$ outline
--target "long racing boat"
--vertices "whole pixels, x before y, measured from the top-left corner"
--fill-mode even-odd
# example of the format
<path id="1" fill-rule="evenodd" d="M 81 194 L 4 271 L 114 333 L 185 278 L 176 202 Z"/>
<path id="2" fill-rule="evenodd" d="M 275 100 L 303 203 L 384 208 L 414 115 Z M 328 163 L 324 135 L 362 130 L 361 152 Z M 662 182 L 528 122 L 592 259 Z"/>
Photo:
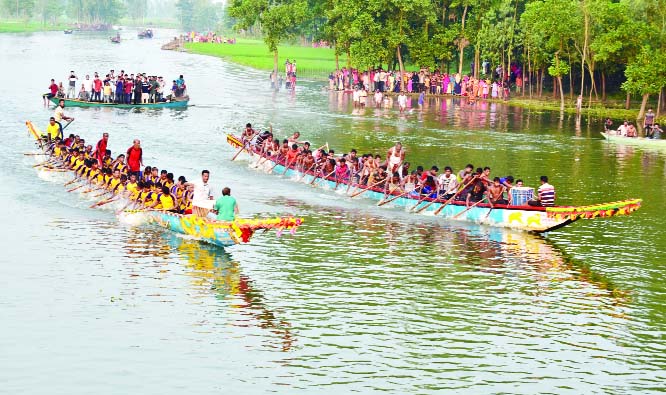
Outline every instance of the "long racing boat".
<path id="1" fill-rule="evenodd" d="M 334 176 L 322 177 L 312 171 L 300 172 L 294 165 L 286 167 L 284 162 L 263 156 L 253 145 L 250 149 L 236 136 L 227 134 L 227 143 L 241 152 L 245 151 L 254 163 L 253 167 L 309 184 L 336 191 L 352 198 L 360 195 L 373 200 L 379 201 L 381 205 L 387 204 L 402 207 L 411 212 L 416 212 L 428 215 L 438 215 L 446 219 L 517 229 L 537 233 L 543 233 L 557 230 L 578 220 L 628 215 L 641 207 L 642 199 L 630 199 L 607 203 L 579 206 L 536 207 L 527 205 L 490 205 L 486 203 L 478 203 L 468 207 L 464 201 L 443 201 L 439 199 L 423 197 L 416 192 L 409 194 L 396 192 L 386 194 L 383 188 L 370 187 L 353 183 L 353 176 L 349 182 L 337 181 Z"/>
<path id="2" fill-rule="evenodd" d="M 214 220 L 204 216 L 193 214 L 186 215 L 168 211 L 151 209 L 129 210 L 123 210 L 130 201 L 124 197 L 120 197 L 111 203 L 102 205 L 98 202 L 90 207 L 96 207 L 118 211 L 119 221 L 132 225 L 153 224 L 180 234 L 186 235 L 194 239 L 223 247 L 227 247 L 243 243 L 248 243 L 257 230 L 275 230 L 279 236 L 284 231 L 294 232 L 302 222 L 302 218 L 290 217 L 280 217 L 260 219 L 244 219 L 238 218 L 233 221 L 222 221 Z M 46 148 L 41 139 L 41 133 L 29 120 L 26 124 L 31 136 L 34 137 L 41 152 L 33 155 L 40 162 L 34 166 L 38 172 L 46 172 L 55 176 L 51 177 L 40 177 L 60 182 L 70 179 L 74 172 L 62 166 L 53 166 L 53 163 L 62 164 L 55 161 Z M 86 194 L 92 190 L 82 188 L 79 193 L 82 198 L 93 199 L 96 197 Z M 50 162 L 47 166 L 39 163 Z"/>
<path id="3" fill-rule="evenodd" d="M 188 106 L 189 98 L 188 96 L 174 100 L 165 102 L 133 104 L 115 103 L 110 103 L 86 101 L 75 99 L 64 99 L 57 97 L 50 98 L 50 101 L 57 105 L 60 99 L 65 100 L 65 106 L 70 107 L 91 107 L 114 108 L 128 109 L 135 108 L 180 108 Z"/>

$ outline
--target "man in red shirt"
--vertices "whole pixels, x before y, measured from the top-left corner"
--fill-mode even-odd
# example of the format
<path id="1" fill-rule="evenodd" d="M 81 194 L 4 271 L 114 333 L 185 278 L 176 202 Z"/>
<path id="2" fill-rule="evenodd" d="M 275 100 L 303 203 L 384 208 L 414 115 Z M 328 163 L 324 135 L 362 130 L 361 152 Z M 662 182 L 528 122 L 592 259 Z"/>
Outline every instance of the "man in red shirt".
<path id="1" fill-rule="evenodd" d="M 103 161 L 106 151 L 108 142 L 109 134 L 107 133 L 103 133 L 103 135 L 102 139 L 98 141 L 95 152 L 94 156 L 98 161 L 98 163 L 101 169 L 103 166 Z"/>
<path id="2" fill-rule="evenodd" d="M 45 105 L 48 105 L 48 100 L 56 96 L 58 92 L 58 85 L 56 85 L 54 79 L 51 79 L 51 83 L 49 86 L 49 92 L 43 95 Z"/>
<path id="3" fill-rule="evenodd" d="M 129 169 L 129 175 L 136 174 L 139 179 L 141 178 L 141 168 L 143 167 L 142 156 L 142 149 L 140 146 L 140 140 L 135 139 L 132 146 L 127 150 L 126 163 Z"/>
<path id="4" fill-rule="evenodd" d="M 93 82 L 93 97 L 91 101 L 95 101 L 102 102 L 101 98 L 102 82 L 96 74 L 94 81 Z"/>

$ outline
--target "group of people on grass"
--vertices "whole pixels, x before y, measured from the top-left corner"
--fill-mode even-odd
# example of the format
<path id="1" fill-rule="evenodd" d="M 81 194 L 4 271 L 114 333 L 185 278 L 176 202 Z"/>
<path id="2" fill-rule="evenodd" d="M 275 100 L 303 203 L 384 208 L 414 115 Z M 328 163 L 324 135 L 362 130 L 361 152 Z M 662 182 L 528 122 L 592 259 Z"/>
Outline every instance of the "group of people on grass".
<path id="1" fill-rule="evenodd" d="M 387 71 L 380 68 L 367 71 L 343 68 L 329 73 L 329 89 L 342 91 L 356 88 L 372 92 L 393 92 L 397 93 L 403 90 L 409 93 L 424 93 L 428 95 L 438 95 L 443 94 L 465 96 L 473 100 L 480 98 L 505 99 L 509 98 L 511 83 L 519 92 L 523 85 L 522 72 L 518 66 L 512 65 L 510 72 L 505 74 L 501 67 L 491 74 L 486 66 L 480 78 L 474 78 L 473 72 L 467 75 L 445 73 L 435 70 L 431 72 L 429 68 L 422 68 L 418 71 L 406 72 L 402 74 L 398 71 Z M 401 86 L 404 80 L 404 88 Z"/>
<path id="2" fill-rule="evenodd" d="M 493 205 L 498 204 L 502 205 L 512 204 L 511 188 L 523 186 L 523 181 L 512 176 L 501 177 L 491 177 L 491 167 L 476 168 L 470 163 L 456 174 L 450 166 L 446 166 L 441 174 L 438 166 L 433 166 L 426 170 L 421 165 L 412 170 L 410 162 L 405 161 L 405 150 L 400 142 L 388 149 L 385 160 L 381 155 L 368 153 L 358 156 L 357 150 L 353 149 L 339 156 L 327 145 L 314 149 L 308 141 L 300 141 L 300 133 L 296 132 L 289 137 L 282 140 L 274 137 L 272 130 L 257 133 L 249 122 L 241 135 L 241 142 L 245 147 L 252 146 L 252 152 L 260 155 L 257 163 L 270 161 L 314 176 L 313 183 L 318 177 L 336 182 L 336 188 L 340 184 L 383 191 L 386 197 L 392 195 L 402 195 L 418 198 L 436 199 L 443 202 L 451 200 L 464 201 L 468 206 L 484 200 Z M 555 189 L 548 181 L 548 176 L 542 176 L 536 199 L 528 201 L 529 206 L 553 206 L 555 199 Z"/>
<path id="3" fill-rule="evenodd" d="M 146 73 L 128 74 L 122 69 L 117 75 L 114 70 L 110 70 L 103 78 L 95 71 L 92 77 L 87 73 L 80 81 L 75 71 L 70 71 L 65 87 L 62 82 L 56 84 L 55 79 L 51 79 L 48 92 L 43 95 L 46 104 L 53 97 L 72 99 L 90 102 L 128 104 L 139 104 L 165 102 L 182 97 L 186 95 L 186 85 L 182 74 L 173 81 L 169 88 L 162 76 L 148 75 Z"/>

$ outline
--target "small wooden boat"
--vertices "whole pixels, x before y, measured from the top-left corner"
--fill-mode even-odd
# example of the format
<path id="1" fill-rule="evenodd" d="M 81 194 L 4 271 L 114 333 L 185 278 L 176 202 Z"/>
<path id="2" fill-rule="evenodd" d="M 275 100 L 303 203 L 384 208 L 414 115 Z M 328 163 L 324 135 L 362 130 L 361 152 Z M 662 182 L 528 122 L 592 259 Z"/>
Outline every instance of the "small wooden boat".
<path id="1" fill-rule="evenodd" d="M 121 42 L 120 36 L 116 36 L 114 37 L 110 37 L 110 41 L 113 43 L 118 44 Z"/>
<path id="2" fill-rule="evenodd" d="M 257 230 L 275 230 L 279 236 L 284 230 L 289 231 L 293 234 L 302 222 L 302 218 L 288 217 L 265 218 L 259 219 L 237 219 L 233 221 L 219 221 L 199 216 L 195 214 L 186 215 L 160 210 L 145 209 L 141 210 L 124 210 L 118 215 L 121 221 L 132 225 L 153 224 L 180 234 L 186 235 L 200 241 L 223 247 L 227 247 L 243 243 L 248 243 Z M 27 120 L 26 125 L 30 133 L 34 138 L 44 156 L 36 156 L 36 162 L 42 162 L 50 157 L 46 149 L 46 144 L 41 140 L 42 132 Z M 125 207 L 129 200 L 122 198 L 101 208 L 110 207 L 116 209 Z M 67 180 L 75 173 L 69 170 L 45 168 L 37 171 L 45 171 L 61 173 L 67 173 Z M 63 181 L 61 176 L 59 181 Z"/>
<path id="3" fill-rule="evenodd" d="M 607 132 L 601 132 L 603 137 L 610 142 L 622 144 L 635 146 L 643 148 L 662 149 L 666 149 L 666 140 L 658 139 L 651 139 L 640 137 L 628 137 L 619 135 L 611 134 Z"/>
<path id="4" fill-rule="evenodd" d="M 154 33 L 153 32 L 151 29 L 145 29 L 145 30 L 138 33 L 137 35 L 139 39 L 148 39 L 153 38 Z"/>
<path id="5" fill-rule="evenodd" d="M 64 29 L 64 34 L 73 34 L 73 29 L 66 29 L 65 31 Z"/>
<path id="6" fill-rule="evenodd" d="M 464 201 L 453 201 L 447 204 L 430 198 L 422 198 L 416 194 L 408 194 L 403 196 L 398 192 L 386 195 L 383 188 L 371 188 L 341 181 L 337 183 L 335 177 L 323 178 L 315 175 L 312 171 L 300 172 L 293 165 L 288 168 L 282 163 L 277 163 L 269 158 L 263 157 L 253 148 L 253 156 L 262 169 L 307 183 L 344 193 L 352 198 L 362 193 L 364 197 L 381 202 L 391 200 L 389 204 L 431 215 L 439 215 L 446 219 L 510 228 L 536 233 L 543 233 L 556 230 L 581 219 L 628 215 L 641 207 L 642 199 L 631 199 L 608 203 L 580 206 L 535 207 L 527 205 L 496 205 L 492 207 L 486 203 L 480 203 L 468 208 Z M 233 147 L 240 150 L 243 145 L 238 137 L 229 134 L 226 141 Z"/>
<path id="7" fill-rule="evenodd" d="M 188 106 L 189 99 L 188 95 L 168 102 L 147 103 L 137 104 L 129 104 L 109 103 L 85 101 L 76 99 L 65 99 L 65 105 L 69 107 L 92 107 L 115 108 L 125 109 L 136 108 L 182 108 Z M 54 97 L 49 100 L 57 105 L 60 99 L 62 98 Z"/>

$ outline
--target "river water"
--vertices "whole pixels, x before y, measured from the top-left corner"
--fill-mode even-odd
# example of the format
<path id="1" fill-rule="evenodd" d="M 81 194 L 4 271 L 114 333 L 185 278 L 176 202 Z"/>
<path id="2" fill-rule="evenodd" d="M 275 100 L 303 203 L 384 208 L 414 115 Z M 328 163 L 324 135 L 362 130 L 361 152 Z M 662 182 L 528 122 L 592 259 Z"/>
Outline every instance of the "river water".
<path id="1" fill-rule="evenodd" d="M 611 145 L 599 139 L 599 121 L 568 118 L 560 124 L 556 115 L 487 103 L 470 106 L 455 100 L 431 100 L 423 110 L 400 115 L 393 109 L 352 110 L 347 97 L 322 90 L 320 83 L 301 82 L 295 94 L 267 90 L 268 75 L 215 59 L 158 49 L 174 32 L 158 31 L 154 40 L 136 40 L 128 30 L 121 45 L 111 45 L 104 34 L 39 33 L 26 35 L 0 35 L 0 68 L 4 73 L 0 203 L 5 210 L 0 261 L 0 382 L 5 393 L 219 393 L 227 389 L 242 394 L 277 393 L 527 393 L 645 393 L 666 391 L 666 317 L 664 284 L 666 152 Z M 64 175 L 35 172 L 33 157 L 21 155 L 33 149 L 23 122 L 31 119 L 44 129 L 52 110 L 44 108 L 40 96 L 51 78 L 63 81 L 71 69 L 81 74 L 111 70 L 143 71 L 170 79 L 185 73 L 194 106 L 181 110 L 69 109 L 76 120 L 67 130 L 94 142 L 107 130 L 112 151 L 126 151 L 133 138 L 141 138 L 146 162 L 192 178 L 207 167 L 216 194 L 226 185 L 238 199 L 243 217 L 297 214 L 306 220 L 296 235 L 257 234 L 250 244 L 221 250 L 150 227 L 133 228 L 120 224 L 111 211 L 88 209 L 91 201 L 66 191 Z M 252 170 L 244 160 L 229 161 L 234 152 L 225 142 L 225 132 L 239 130 L 247 122 L 272 127 L 284 136 L 298 130 L 315 145 L 327 142 L 339 152 L 351 148 L 383 155 L 396 139 L 403 142 L 413 165 L 491 166 L 494 174 L 512 174 L 535 186 L 539 175 L 549 174 L 561 204 L 585 204 L 640 197 L 645 204 L 634 216 L 579 222 L 543 237 L 488 227 L 461 225 L 376 205 L 371 200 L 346 197 Z"/>

